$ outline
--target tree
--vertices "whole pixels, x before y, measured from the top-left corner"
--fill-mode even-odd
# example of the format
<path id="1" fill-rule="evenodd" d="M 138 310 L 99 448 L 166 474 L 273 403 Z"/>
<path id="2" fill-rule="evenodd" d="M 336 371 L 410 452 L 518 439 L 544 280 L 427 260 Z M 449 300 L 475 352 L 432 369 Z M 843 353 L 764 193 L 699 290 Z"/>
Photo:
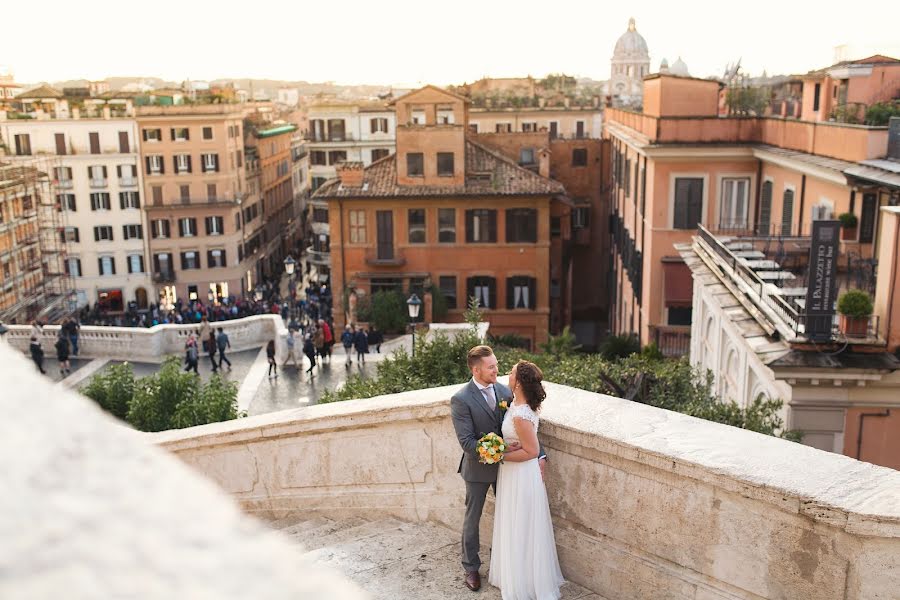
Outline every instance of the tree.
<path id="1" fill-rule="evenodd" d="M 873 104 L 866 109 L 865 116 L 865 124 L 871 126 L 888 126 L 891 117 L 900 117 L 900 102 L 885 102 Z"/>
<path id="2" fill-rule="evenodd" d="M 433 321 L 440 321 L 444 319 L 448 313 L 449 309 L 447 299 L 436 284 L 432 284 L 429 289 L 432 296 L 432 317 Z"/>
<path id="3" fill-rule="evenodd" d="M 726 105 L 729 110 L 729 114 L 752 116 L 762 116 L 769 103 L 770 92 L 766 88 L 760 87 L 742 86 L 729 88 L 726 94 Z"/>
<path id="4" fill-rule="evenodd" d="M 102 409 L 122 420 L 127 419 L 128 407 L 135 390 L 135 379 L 132 365 L 126 362 L 121 364 L 113 364 L 108 367 L 105 372 L 95 375 L 88 384 L 81 390 L 83 394 L 95 401 Z"/>
<path id="5" fill-rule="evenodd" d="M 373 323 L 383 332 L 403 332 L 408 322 L 408 311 L 405 298 L 400 291 L 379 291 L 372 295 L 370 302 L 369 321 Z"/>

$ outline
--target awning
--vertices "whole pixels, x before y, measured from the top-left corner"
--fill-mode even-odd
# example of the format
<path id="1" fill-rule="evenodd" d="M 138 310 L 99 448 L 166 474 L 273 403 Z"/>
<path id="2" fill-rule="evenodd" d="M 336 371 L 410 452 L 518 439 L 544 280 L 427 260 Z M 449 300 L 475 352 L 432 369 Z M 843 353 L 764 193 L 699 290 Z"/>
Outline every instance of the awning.
<path id="1" fill-rule="evenodd" d="M 664 300 L 666 307 L 690 307 L 692 304 L 693 290 L 693 281 L 691 272 L 688 266 L 683 262 L 675 262 L 663 261 L 665 299 Z"/>
<path id="2" fill-rule="evenodd" d="M 844 169 L 843 173 L 850 179 L 854 179 L 900 189 L 900 173 L 874 166 L 858 164 Z"/>

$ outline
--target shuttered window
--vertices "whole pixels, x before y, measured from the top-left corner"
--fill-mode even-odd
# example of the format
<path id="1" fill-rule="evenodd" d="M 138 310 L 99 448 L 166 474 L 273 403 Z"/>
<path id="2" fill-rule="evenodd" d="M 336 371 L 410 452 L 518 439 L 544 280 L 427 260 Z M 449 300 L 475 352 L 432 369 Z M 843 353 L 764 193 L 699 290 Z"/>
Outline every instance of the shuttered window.
<path id="1" fill-rule="evenodd" d="M 780 235 L 790 235 L 792 230 L 793 218 L 794 192 L 791 188 L 784 191 L 783 199 L 781 229 Z"/>
<path id="2" fill-rule="evenodd" d="M 675 178 L 675 193 L 673 223 L 674 229 L 696 229 L 702 220 L 703 178 Z"/>
<path id="3" fill-rule="evenodd" d="M 773 185 L 771 181 L 765 181 L 762 186 L 761 193 L 759 220 L 757 230 L 759 235 L 769 235 L 771 226 L 771 214 L 773 191 Z"/>
<path id="4" fill-rule="evenodd" d="M 497 211 L 490 209 L 471 209 L 466 211 L 466 243 L 497 243 L 497 238 L 496 223 Z"/>
<path id="5" fill-rule="evenodd" d="M 523 276 L 507 277 L 506 292 L 506 309 L 527 309 L 534 310 L 536 305 L 536 279 L 531 277 Z"/>
<path id="6" fill-rule="evenodd" d="M 506 239 L 507 243 L 537 243 L 537 210 L 526 208 L 513 208 L 506 210 Z"/>
<path id="7" fill-rule="evenodd" d="M 475 297 L 478 301 L 481 308 L 490 309 L 496 308 L 496 279 L 492 277 L 486 277 L 479 276 L 467 278 L 467 303 L 469 298 Z"/>

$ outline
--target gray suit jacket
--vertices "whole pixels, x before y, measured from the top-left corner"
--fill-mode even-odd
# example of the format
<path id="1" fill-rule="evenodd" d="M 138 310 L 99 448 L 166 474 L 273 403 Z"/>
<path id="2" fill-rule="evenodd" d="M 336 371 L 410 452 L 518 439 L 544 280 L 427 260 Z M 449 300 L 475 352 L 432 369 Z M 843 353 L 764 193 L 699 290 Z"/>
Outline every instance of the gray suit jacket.
<path id="1" fill-rule="evenodd" d="M 482 393 L 472 380 L 471 380 L 451 397 L 451 415 L 456 434 L 464 453 L 461 459 L 458 471 L 465 481 L 489 483 L 496 482 L 499 464 L 489 465 L 480 463 L 476 448 L 478 440 L 485 434 L 492 432 L 501 435 L 502 418 L 503 414 L 499 407 L 501 400 L 511 401 L 512 395 L 508 387 L 500 383 L 494 385 L 497 404 L 493 412 L 489 407 Z"/>

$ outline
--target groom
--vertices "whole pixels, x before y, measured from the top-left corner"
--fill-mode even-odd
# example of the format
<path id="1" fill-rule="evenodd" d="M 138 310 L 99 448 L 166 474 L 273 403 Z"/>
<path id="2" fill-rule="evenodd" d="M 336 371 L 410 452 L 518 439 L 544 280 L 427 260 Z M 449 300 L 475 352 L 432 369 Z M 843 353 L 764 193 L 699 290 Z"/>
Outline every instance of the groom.
<path id="1" fill-rule="evenodd" d="M 480 590 L 479 524 L 489 486 L 493 487 L 496 496 L 496 484 L 499 464 L 490 465 L 480 463 L 476 449 L 478 441 L 483 435 L 492 432 L 501 435 L 503 412 L 499 403 L 506 401 L 508 407 L 512 401 L 512 394 L 508 387 L 497 382 L 498 370 L 496 357 L 489 346 L 479 345 L 468 351 L 467 364 L 474 377 L 451 398 L 451 414 L 455 431 L 464 453 L 458 471 L 466 483 L 466 507 L 462 538 L 462 563 L 466 573 L 465 584 L 472 591 Z M 542 473 L 546 456 L 541 448 L 539 458 Z"/>

